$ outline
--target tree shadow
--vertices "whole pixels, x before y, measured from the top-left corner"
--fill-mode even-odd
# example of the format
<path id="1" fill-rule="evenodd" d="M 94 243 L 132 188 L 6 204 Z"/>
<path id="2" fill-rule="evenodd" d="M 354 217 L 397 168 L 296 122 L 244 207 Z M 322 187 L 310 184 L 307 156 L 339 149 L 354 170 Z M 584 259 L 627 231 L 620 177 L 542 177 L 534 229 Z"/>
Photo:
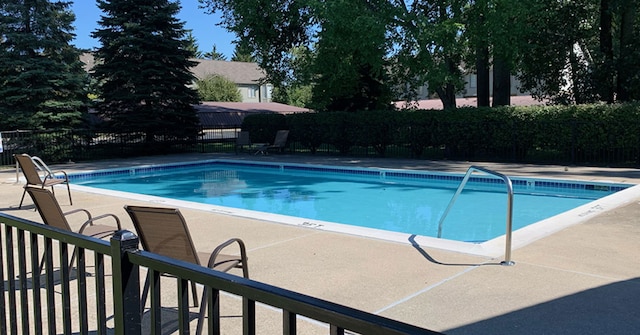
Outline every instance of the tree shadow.
<path id="1" fill-rule="evenodd" d="M 484 320 L 444 331 L 444 333 L 453 335 L 468 334 L 490 334 L 494 335 L 505 334 L 531 335 L 546 334 L 638 334 L 640 327 L 640 278 L 635 278 L 590 289 Z"/>

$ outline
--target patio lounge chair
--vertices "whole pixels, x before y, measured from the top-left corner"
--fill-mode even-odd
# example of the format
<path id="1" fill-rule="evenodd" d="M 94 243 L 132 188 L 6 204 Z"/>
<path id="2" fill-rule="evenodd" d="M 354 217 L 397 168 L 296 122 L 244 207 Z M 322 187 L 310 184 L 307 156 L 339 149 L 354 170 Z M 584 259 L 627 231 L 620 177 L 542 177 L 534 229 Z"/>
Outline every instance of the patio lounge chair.
<path id="1" fill-rule="evenodd" d="M 267 154 L 269 150 L 274 150 L 283 151 L 286 145 L 288 137 L 289 130 L 278 130 L 275 137 L 273 144 L 269 145 L 264 145 L 258 148 L 255 154 L 261 153 L 262 154 Z"/>
<path id="2" fill-rule="evenodd" d="M 63 212 L 58 203 L 53 193 L 46 189 L 34 187 L 26 187 L 25 191 L 29 193 L 42 219 L 44 224 L 64 230 L 73 232 L 66 217 L 71 214 L 83 212 L 87 217 L 76 233 L 100 239 L 110 237 L 116 232 L 121 229 L 120 220 L 115 214 L 105 214 L 94 217 L 87 209 L 75 209 L 67 212 Z M 115 226 L 96 224 L 94 222 L 101 219 L 110 217 L 115 220 Z M 72 264 L 75 257 L 75 249 L 70 262 Z M 44 258 L 40 265 L 40 273 L 44 264 Z"/>
<path id="3" fill-rule="evenodd" d="M 32 157 L 26 154 L 22 154 L 20 155 L 14 155 L 14 156 L 20 167 L 26 180 L 26 183 L 24 187 L 24 191 L 20 203 L 19 208 L 21 208 L 28 187 L 37 186 L 44 188 L 50 186 L 53 193 L 54 191 L 54 186 L 60 184 L 66 184 L 69 196 L 70 203 L 72 206 L 72 201 L 68 177 L 65 171 L 50 171 L 47 167 L 44 171 L 44 177 L 42 177 L 38 171 L 38 167 L 34 162 Z M 63 178 L 56 178 L 56 174 L 62 174 Z"/>
<path id="4" fill-rule="evenodd" d="M 242 151 L 247 147 L 251 148 L 252 144 L 250 138 L 250 133 L 247 131 L 240 131 L 237 136 L 236 141 L 235 148 L 236 154 L 241 151 Z"/>
<path id="5" fill-rule="evenodd" d="M 125 206 L 125 209 L 130 216 L 140 239 L 143 249 L 161 255 L 203 266 L 222 272 L 226 272 L 234 268 L 241 268 L 245 278 L 249 278 L 246 251 L 244 242 L 237 238 L 232 238 L 219 245 L 210 253 L 197 252 L 194 245 L 185 220 L 178 209 L 172 208 L 133 206 Z M 205 287 L 200 306 L 197 334 L 202 334 L 202 322 L 205 315 L 207 291 Z M 144 309 L 149 289 L 149 278 L 146 279 L 141 299 L 141 310 Z M 226 248 L 236 243 L 239 248 L 239 255 L 228 255 L 220 253 Z M 198 307 L 197 295 L 195 283 L 191 283 L 194 306 Z M 207 263 L 202 262 L 207 259 Z"/>

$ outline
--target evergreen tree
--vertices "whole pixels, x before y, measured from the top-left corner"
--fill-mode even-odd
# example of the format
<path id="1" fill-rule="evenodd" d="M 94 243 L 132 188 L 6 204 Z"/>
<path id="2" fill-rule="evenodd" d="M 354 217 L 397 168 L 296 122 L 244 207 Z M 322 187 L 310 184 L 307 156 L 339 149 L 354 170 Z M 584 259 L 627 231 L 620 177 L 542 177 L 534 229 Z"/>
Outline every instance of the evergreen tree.
<path id="1" fill-rule="evenodd" d="M 70 3 L 62 1 L 51 2 L 47 0 L 0 0 L 0 129 L 37 128 L 55 128 L 72 126 L 81 122 L 88 100 L 85 90 L 87 76 L 79 59 L 81 51 L 71 45 L 74 16 L 69 9 Z"/>
<path id="2" fill-rule="evenodd" d="M 191 53 L 191 57 L 194 58 L 199 59 L 203 59 L 204 57 L 203 53 L 199 50 L 199 46 L 197 41 L 191 30 L 190 29 L 187 33 L 186 39 L 188 43 L 187 44 L 186 49 L 190 51 Z"/>
<path id="3" fill-rule="evenodd" d="M 196 135 L 198 127 L 198 120 L 193 104 L 199 103 L 197 92 L 189 86 L 195 79 L 189 69 L 196 64 L 188 59 L 192 56 L 185 35 L 184 23 L 175 18 L 180 8 L 178 3 L 165 0 L 98 0 L 98 6 L 105 14 L 99 22 L 100 28 L 93 32 L 92 36 L 100 41 L 101 45 L 96 52 L 96 58 L 100 60 L 94 68 L 96 78 L 102 82 L 101 102 L 97 108 L 113 130 L 145 133 L 147 142 L 152 142 L 157 135 L 172 138 L 182 138 Z"/>
<path id="4" fill-rule="evenodd" d="M 226 61 L 226 57 L 221 53 L 217 51 L 217 48 L 215 44 L 212 46 L 212 50 L 213 51 L 204 53 L 203 56 L 206 59 L 215 60 Z"/>
<path id="5" fill-rule="evenodd" d="M 255 62 L 255 58 L 253 56 L 254 51 L 248 43 L 244 41 L 235 42 L 235 49 L 231 59 L 231 61 L 242 62 Z"/>

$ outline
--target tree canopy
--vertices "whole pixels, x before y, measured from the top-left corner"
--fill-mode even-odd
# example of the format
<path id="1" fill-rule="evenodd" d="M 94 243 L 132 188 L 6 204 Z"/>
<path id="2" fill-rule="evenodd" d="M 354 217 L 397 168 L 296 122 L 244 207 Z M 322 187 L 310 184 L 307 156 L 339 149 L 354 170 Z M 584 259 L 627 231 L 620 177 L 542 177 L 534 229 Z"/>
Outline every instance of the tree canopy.
<path id="1" fill-rule="evenodd" d="M 254 56 L 276 88 L 291 87 L 291 82 L 299 82 L 298 75 L 309 78 L 314 90 L 314 102 L 319 106 L 333 106 L 332 101 L 344 98 L 356 101 L 361 93 L 356 89 L 369 90 L 364 82 L 353 85 L 353 80 L 363 75 L 395 91 L 398 98 L 409 100 L 415 98 L 418 88 L 427 84 L 430 91 L 437 92 L 445 107 L 455 106 L 455 97 L 464 87 L 464 74 L 477 73 L 481 104 L 489 105 L 489 70 L 493 70 L 493 105 L 508 104 L 511 87 L 510 79 L 513 74 L 522 82 L 521 90 L 531 91 L 535 96 L 561 103 L 580 103 L 594 101 L 616 102 L 639 99 L 640 74 L 638 0 L 518 0 L 387 0 L 349 1 L 291 0 L 278 2 L 246 0 L 199 0 L 211 12 L 221 12 L 223 19 L 222 25 L 255 50 Z M 312 59 L 303 70 L 296 62 L 295 50 L 308 49 Z M 379 98 L 369 94 L 369 99 L 379 99 L 387 93 L 381 89 Z M 384 64 L 386 78 L 381 77 L 380 64 Z M 353 91 L 347 94 L 345 87 Z"/>
<path id="2" fill-rule="evenodd" d="M 81 51 L 69 43 L 74 37 L 72 24 L 75 18 L 69 7 L 69 2 L 60 1 L 36 0 L 20 1 L 0 0 L 0 129 L 39 128 L 52 128 L 69 127 L 81 123 L 86 113 L 88 101 L 86 87 L 88 83 L 87 76 L 79 59 Z"/>
<path id="3" fill-rule="evenodd" d="M 220 75 L 211 75 L 207 77 L 196 81 L 197 90 L 201 100 L 204 101 L 231 102 L 242 102 L 242 96 L 236 84 L 232 81 Z"/>
<path id="4" fill-rule="evenodd" d="M 105 14 L 99 22 L 100 28 L 93 32 L 92 36 L 98 39 L 101 45 L 94 54 L 99 61 L 94 68 L 94 75 L 101 83 L 101 101 L 97 106 L 98 111 L 104 116 L 111 128 L 120 131 L 145 133 L 147 141 L 153 141 L 155 136 L 182 137 L 196 135 L 198 120 L 193 104 L 199 103 L 197 92 L 190 86 L 195 79 L 189 69 L 196 64 L 188 59 L 192 56 L 192 51 L 188 49 L 189 42 L 185 38 L 186 32 L 183 27 L 184 23 L 179 21 L 175 17 L 179 10 L 179 4 L 166 0 L 98 0 L 98 6 Z"/>

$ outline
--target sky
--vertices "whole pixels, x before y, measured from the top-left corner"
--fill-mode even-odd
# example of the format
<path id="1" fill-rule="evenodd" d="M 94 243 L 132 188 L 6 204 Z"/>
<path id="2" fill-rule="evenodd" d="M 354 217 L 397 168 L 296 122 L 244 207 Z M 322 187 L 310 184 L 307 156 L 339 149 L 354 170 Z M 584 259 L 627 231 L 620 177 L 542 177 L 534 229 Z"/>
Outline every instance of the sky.
<path id="1" fill-rule="evenodd" d="M 214 44 L 216 45 L 216 50 L 226 56 L 227 60 L 232 56 L 235 46 L 232 42 L 236 37 L 222 28 L 216 25 L 220 20 L 220 14 L 206 14 L 205 9 L 200 9 L 198 0 L 182 0 L 180 3 L 182 8 L 176 18 L 186 23 L 183 28 L 192 30 L 192 33 L 197 41 L 200 51 L 205 52 L 210 52 Z M 92 32 L 98 28 L 98 22 L 102 14 L 101 10 L 97 7 L 95 0 L 76 0 L 71 4 L 71 9 L 76 16 L 76 20 L 74 24 L 76 37 L 72 43 L 76 45 L 76 47 L 84 49 L 92 49 L 100 46 L 98 41 L 90 36 Z"/>

